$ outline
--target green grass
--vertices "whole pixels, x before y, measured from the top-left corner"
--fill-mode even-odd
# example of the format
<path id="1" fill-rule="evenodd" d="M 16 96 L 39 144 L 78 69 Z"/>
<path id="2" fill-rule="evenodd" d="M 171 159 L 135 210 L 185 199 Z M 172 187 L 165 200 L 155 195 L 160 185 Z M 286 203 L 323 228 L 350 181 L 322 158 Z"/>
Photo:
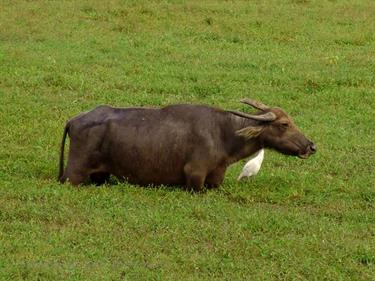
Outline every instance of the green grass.
<path id="1" fill-rule="evenodd" d="M 0 6 L 0 280 L 375 280 L 375 270 L 375 110 L 375 4 L 372 0 L 198 1 L 4 1 Z M 235 182 L 244 161 L 231 167 L 221 188 L 202 194 L 190 194 L 178 188 L 143 188 L 123 183 L 99 187 L 91 186 L 77 188 L 56 183 L 59 146 L 65 121 L 80 112 L 101 104 L 120 106 L 161 105 L 176 103 L 201 103 L 231 109 L 248 110 L 237 101 L 245 96 L 282 107 L 291 114 L 303 132 L 317 143 L 319 152 L 306 161 L 267 151 L 261 173 L 246 183 Z"/>

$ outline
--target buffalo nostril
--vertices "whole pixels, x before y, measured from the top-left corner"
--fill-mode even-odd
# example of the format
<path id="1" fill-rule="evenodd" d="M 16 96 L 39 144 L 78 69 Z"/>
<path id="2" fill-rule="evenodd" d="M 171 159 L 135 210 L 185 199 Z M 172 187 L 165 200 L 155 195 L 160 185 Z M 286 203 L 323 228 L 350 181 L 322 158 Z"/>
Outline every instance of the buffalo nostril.
<path id="1" fill-rule="evenodd" d="M 316 152 L 317 148 L 315 144 L 313 142 L 310 146 L 310 150 L 314 153 Z"/>

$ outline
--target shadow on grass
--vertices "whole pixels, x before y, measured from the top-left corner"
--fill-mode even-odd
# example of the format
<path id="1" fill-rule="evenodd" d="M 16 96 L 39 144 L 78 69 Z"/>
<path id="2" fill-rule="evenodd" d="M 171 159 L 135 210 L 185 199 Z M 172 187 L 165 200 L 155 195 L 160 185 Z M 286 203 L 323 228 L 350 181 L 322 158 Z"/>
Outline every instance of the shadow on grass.
<path id="1" fill-rule="evenodd" d="M 290 190 L 291 184 L 288 180 L 282 177 L 276 176 L 265 176 L 267 177 L 262 176 L 254 178 L 250 178 L 239 182 L 233 180 L 229 182 L 221 188 L 219 189 L 219 193 L 229 201 L 242 206 L 246 206 L 251 205 L 255 203 L 259 203 L 276 204 L 280 199 L 288 197 L 288 190 Z"/>
<path id="2" fill-rule="evenodd" d="M 112 174 L 109 178 L 104 181 L 94 182 L 89 179 L 84 183 L 79 185 L 78 188 L 85 190 L 85 189 L 106 188 L 110 189 L 113 188 L 119 188 L 123 189 L 130 186 L 139 189 L 149 190 L 162 191 L 172 192 L 177 191 L 181 191 L 196 194 L 205 193 L 205 191 L 201 192 L 196 192 L 189 190 L 185 187 L 181 185 L 144 185 L 134 184 L 130 183 L 125 180 L 120 180 L 114 176 Z M 69 182 L 65 182 L 66 186 L 71 184 Z M 72 188 L 77 188 L 76 186 L 71 185 Z"/>

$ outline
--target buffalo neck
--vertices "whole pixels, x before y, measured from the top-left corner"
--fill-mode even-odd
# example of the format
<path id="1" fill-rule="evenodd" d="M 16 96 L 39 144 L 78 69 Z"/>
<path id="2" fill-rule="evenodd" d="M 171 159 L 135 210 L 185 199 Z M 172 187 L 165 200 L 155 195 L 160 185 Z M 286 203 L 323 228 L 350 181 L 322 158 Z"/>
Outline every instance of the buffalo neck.
<path id="1" fill-rule="evenodd" d="M 233 115 L 231 113 L 230 123 L 229 128 L 230 126 L 230 137 L 228 138 L 228 142 L 227 151 L 230 159 L 228 164 L 231 164 L 240 160 L 248 157 L 256 152 L 262 148 L 262 146 L 258 138 L 254 138 L 249 140 L 243 137 L 237 135 L 236 132 L 237 131 L 250 126 L 256 126 L 261 123 L 258 121 Z"/>

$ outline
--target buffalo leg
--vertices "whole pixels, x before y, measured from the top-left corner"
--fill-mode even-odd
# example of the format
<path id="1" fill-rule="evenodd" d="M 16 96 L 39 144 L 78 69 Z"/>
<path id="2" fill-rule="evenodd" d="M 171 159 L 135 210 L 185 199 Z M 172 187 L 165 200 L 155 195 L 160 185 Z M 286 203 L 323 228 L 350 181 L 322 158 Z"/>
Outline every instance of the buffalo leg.
<path id="1" fill-rule="evenodd" d="M 73 185 L 77 186 L 85 182 L 88 177 L 88 174 L 86 173 L 75 172 L 69 173 L 70 172 L 66 173 L 65 178 L 66 179 Z"/>
<path id="2" fill-rule="evenodd" d="M 65 171 L 63 175 L 63 181 L 68 180 L 71 184 L 76 186 L 85 182 L 88 178 L 90 173 L 89 172 L 87 166 L 86 161 L 72 157 L 69 157 L 67 165 Z"/>
<path id="3" fill-rule="evenodd" d="M 90 174 L 90 179 L 95 185 L 99 185 L 103 184 L 109 180 L 110 174 L 105 172 L 98 172 Z"/>
<path id="4" fill-rule="evenodd" d="M 208 174 L 208 175 L 205 182 L 208 188 L 216 188 L 221 185 L 224 179 L 225 174 L 226 170 L 226 167 L 218 167 Z"/>
<path id="5" fill-rule="evenodd" d="M 189 163 L 185 165 L 184 170 L 185 175 L 186 179 L 186 187 L 197 192 L 202 191 L 204 184 L 204 182 L 206 177 L 206 173 L 199 165 L 195 165 Z"/>

